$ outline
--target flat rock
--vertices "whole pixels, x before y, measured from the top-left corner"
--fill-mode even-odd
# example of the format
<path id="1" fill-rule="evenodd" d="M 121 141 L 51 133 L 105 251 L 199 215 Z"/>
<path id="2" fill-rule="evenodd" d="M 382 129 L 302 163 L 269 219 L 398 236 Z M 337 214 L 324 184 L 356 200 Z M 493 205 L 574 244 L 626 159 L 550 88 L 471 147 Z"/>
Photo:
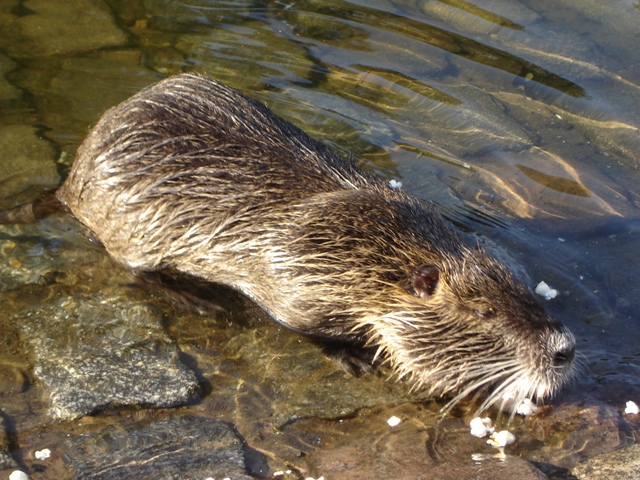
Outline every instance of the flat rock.
<path id="1" fill-rule="evenodd" d="M 634 480 L 640 478 L 640 444 L 636 444 L 626 448 L 599 455 L 590 459 L 584 463 L 579 465 L 572 470 L 572 474 L 580 480 L 594 479 L 605 480 Z"/>
<path id="2" fill-rule="evenodd" d="M 27 310 L 23 317 L 16 316 L 15 321 L 21 324 L 21 330 L 35 358 L 34 374 L 50 391 L 50 415 L 56 419 L 72 419 L 113 406 L 171 407 L 187 403 L 195 396 L 198 384 L 194 373 L 179 361 L 177 349 L 163 331 L 160 314 L 150 306 L 115 295 L 99 295 L 92 298 L 64 298 L 56 303 Z"/>

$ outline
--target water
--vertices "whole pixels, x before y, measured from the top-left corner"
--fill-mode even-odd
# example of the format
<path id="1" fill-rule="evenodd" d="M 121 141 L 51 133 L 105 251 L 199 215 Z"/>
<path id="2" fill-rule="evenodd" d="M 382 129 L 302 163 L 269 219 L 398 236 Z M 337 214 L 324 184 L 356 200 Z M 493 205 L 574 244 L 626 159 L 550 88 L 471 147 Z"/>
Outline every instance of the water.
<path id="1" fill-rule="evenodd" d="M 388 179 L 398 179 L 411 194 L 435 201 L 455 224 L 504 254 L 510 263 L 522 266 L 533 286 L 543 280 L 561 292 L 548 309 L 574 331 L 588 367 L 583 377 L 554 400 L 546 416 L 513 424 L 520 441 L 511 453 L 567 468 L 590 457 L 638 439 L 638 419 L 622 414 L 626 400 L 640 401 L 640 289 L 636 273 L 640 267 L 639 124 L 640 99 L 639 4 L 635 1 L 367 1 L 298 1 L 266 2 L 45 0 L 5 1 L 0 6 L 0 174 L 0 208 L 19 204 L 59 185 L 72 161 L 76 148 L 102 112 L 146 86 L 170 74 L 188 71 L 207 73 L 259 99 L 315 137 Z M 345 473 L 331 475 L 331 454 L 344 455 L 352 447 L 335 438 L 378 438 L 381 445 L 388 434 L 360 420 L 387 416 L 386 406 L 402 410 L 416 428 L 409 436 L 427 435 L 436 450 L 460 441 L 464 449 L 485 448 L 466 436 L 464 409 L 443 423 L 436 414 L 440 404 L 406 404 L 401 389 L 381 379 L 353 379 L 344 375 L 311 344 L 270 324 L 254 306 L 226 292 L 219 295 L 227 310 L 217 315 L 201 318 L 138 290 L 131 274 L 112 264 L 100 249 L 82 237 L 79 226 L 62 217 L 25 227 L 4 227 L 1 232 L 4 337 L 0 349 L 0 410 L 10 433 L 6 448 L 36 477 L 74 476 L 62 460 L 36 469 L 30 451 L 56 444 L 59 459 L 65 451 L 60 439 L 71 433 L 114 423 L 133 424 L 148 413 L 103 415 L 55 424 L 46 415 L 46 388 L 33 375 L 34 358 L 19 319 L 27 309 L 47 305 L 61 297 L 74 299 L 107 291 L 152 304 L 163 313 L 164 326 L 204 385 L 205 398 L 189 410 L 219 416 L 236 425 L 252 447 L 271 453 L 273 471 L 279 464 L 334 478 L 348 478 Z M 376 473 L 383 479 L 386 465 L 378 463 Z"/>

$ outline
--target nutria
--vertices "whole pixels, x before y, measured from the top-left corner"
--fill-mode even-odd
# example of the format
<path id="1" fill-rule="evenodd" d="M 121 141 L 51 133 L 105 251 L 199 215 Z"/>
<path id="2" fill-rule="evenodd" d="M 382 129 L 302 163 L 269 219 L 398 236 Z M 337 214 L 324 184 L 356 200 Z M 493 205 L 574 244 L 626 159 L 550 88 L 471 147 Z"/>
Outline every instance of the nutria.
<path id="1" fill-rule="evenodd" d="M 360 342 L 376 348 L 376 356 L 385 359 L 399 377 L 408 379 L 415 388 L 454 395 L 454 401 L 478 389 L 494 386 L 481 409 L 511 396 L 518 400 L 552 394 L 574 375 L 575 338 L 562 324 L 551 319 L 522 281 L 477 246 L 467 246 L 433 207 L 413 198 L 360 169 L 353 161 L 340 157 L 261 104 L 216 81 L 198 75 L 178 75 L 152 86 L 105 113 L 79 150 L 71 172 L 56 197 L 92 231 L 116 260 L 138 271 L 171 271 L 230 286 L 254 300 L 277 322 L 295 331 L 336 340 Z"/>

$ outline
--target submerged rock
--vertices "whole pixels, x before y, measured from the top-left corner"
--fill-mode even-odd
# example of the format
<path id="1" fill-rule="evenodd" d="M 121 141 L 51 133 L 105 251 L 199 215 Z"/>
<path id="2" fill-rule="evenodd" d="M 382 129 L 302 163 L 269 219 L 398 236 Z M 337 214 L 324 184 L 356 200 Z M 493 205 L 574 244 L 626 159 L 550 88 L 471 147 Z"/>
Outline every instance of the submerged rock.
<path id="1" fill-rule="evenodd" d="M 21 91 L 6 80 L 5 75 L 16 67 L 16 64 L 8 57 L 0 53 L 0 102 L 5 102 L 17 99 L 21 96 Z"/>
<path id="2" fill-rule="evenodd" d="M 10 13 L 0 12 L 0 29 L 7 32 L 6 40 L 0 39 L 0 46 L 11 56 L 16 58 L 53 55 L 68 54 L 124 44 L 128 41 L 126 36 L 116 25 L 111 12 L 106 4 L 100 0 L 32 0 L 25 2 L 16 2 Z"/>
<path id="3" fill-rule="evenodd" d="M 69 155 L 69 162 L 75 153 L 78 145 L 86 136 L 88 127 L 96 122 L 105 111 L 152 83 L 158 81 L 158 75 L 141 66 L 141 52 L 131 49 L 109 49 L 74 57 L 46 57 L 28 64 L 12 74 L 11 78 L 15 85 L 28 92 L 42 123 L 46 128 L 45 135 Z"/>
<path id="4" fill-rule="evenodd" d="M 3 125 L 0 129 L 0 179 L 2 190 L 0 197 L 0 208 L 7 208 L 36 197 L 39 192 L 55 189 L 60 180 L 54 158 L 54 150 L 51 144 L 39 137 L 34 127 L 23 125 Z"/>
<path id="5" fill-rule="evenodd" d="M 4 420 L 0 413 L 0 471 L 3 470 L 17 467 L 17 464 L 10 454 L 9 451 L 9 440 L 5 429 Z"/>
<path id="6" fill-rule="evenodd" d="M 22 245 L 15 242 L 11 239 L 0 239 L 0 292 L 5 292 L 17 289 L 25 285 L 45 284 L 47 281 L 48 268 L 43 264 L 37 266 L 41 268 L 35 268 L 31 265 L 27 265 L 22 261 L 17 259 L 16 250 L 21 254 L 25 253 Z M 29 258 L 25 254 L 24 258 Z"/>
<path id="7" fill-rule="evenodd" d="M 63 456 L 64 461 L 75 470 L 77 479 L 115 479 L 119 480 L 144 478 L 165 479 L 200 479 L 213 478 L 218 479 L 249 480 L 253 477 L 246 475 L 244 455 L 241 440 L 226 423 L 218 419 L 195 416 L 179 416 L 152 422 L 143 422 L 124 428 L 111 426 L 94 433 L 84 435 L 68 440 L 65 445 L 67 451 Z"/>

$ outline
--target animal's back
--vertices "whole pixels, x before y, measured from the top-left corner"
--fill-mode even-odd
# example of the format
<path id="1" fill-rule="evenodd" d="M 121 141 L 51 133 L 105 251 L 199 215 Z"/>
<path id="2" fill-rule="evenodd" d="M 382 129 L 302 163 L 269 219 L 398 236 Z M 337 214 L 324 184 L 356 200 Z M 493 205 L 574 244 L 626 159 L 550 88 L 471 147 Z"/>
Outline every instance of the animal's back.
<path id="1" fill-rule="evenodd" d="M 99 235 L 100 239 L 115 258 L 133 267 L 156 269 L 170 252 L 154 251 L 152 235 L 166 248 L 170 239 L 163 236 L 181 231 L 195 233 L 182 247 L 201 240 L 195 226 L 205 217 L 208 232 L 228 230 L 229 223 L 253 222 L 258 230 L 280 206 L 332 192 L 362 188 L 385 188 L 377 178 L 364 174 L 353 162 L 343 159 L 296 127 L 277 116 L 261 104 L 212 79 L 187 74 L 172 77 L 139 93 L 106 113 L 80 148 L 72 170 L 57 196 L 82 222 Z M 147 244 L 143 253 L 138 247 Z"/>

